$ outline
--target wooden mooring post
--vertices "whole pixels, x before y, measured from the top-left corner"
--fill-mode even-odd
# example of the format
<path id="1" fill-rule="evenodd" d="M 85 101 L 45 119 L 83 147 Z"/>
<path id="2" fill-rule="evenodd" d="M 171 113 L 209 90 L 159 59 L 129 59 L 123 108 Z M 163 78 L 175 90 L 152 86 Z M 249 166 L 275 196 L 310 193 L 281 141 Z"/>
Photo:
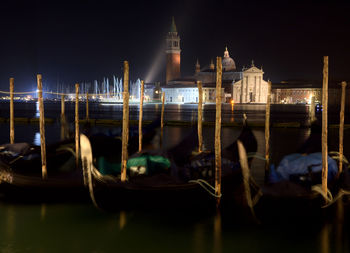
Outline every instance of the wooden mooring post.
<path id="1" fill-rule="evenodd" d="M 265 182 L 268 178 L 270 161 L 270 113 L 271 93 L 271 82 L 269 79 L 268 84 L 268 88 L 266 105 L 265 116 L 265 160 L 266 158 L 265 167 Z"/>
<path id="2" fill-rule="evenodd" d="M 75 102 L 75 137 L 76 155 L 76 165 L 78 168 L 79 162 L 79 84 L 77 84 L 79 83 L 75 84 L 75 91 L 76 95 Z"/>
<path id="3" fill-rule="evenodd" d="M 10 143 L 13 144 L 14 142 L 14 78 L 10 78 Z"/>
<path id="4" fill-rule="evenodd" d="M 122 134 L 122 155 L 121 162 L 122 160 L 121 173 L 121 181 L 124 182 L 126 181 L 127 164 L 128 156 L 128 152 L 127 145 L 128 147 L 129 129 L 129 77 L 129 66 L 128 61 L 124 61 L 124 77 L 123 81 L 124 81 L 123 103 L 123 113 Z"/>
<path id="5" fill-rule="evenodd" d="M 161 100 L 162 100 L 161 116 L 161 128 L 160 143 L 160 147 L 162 147 L 163 140 L 163 136 L 164 120 L 164 115 L 165 99 L 165 92 L 162 92 Z"/>
<path id="6" fill-rule="evenodd" d="M 144 82 L 145 81 L 141 80 L 140 98 L 140 102 L 139 115 L 139 146 L 139 150 L 137 151 L 141 152 L 142 150 L 142 127 L 143 109 L 144 91 Z"/>
<path id="7" fill-rule="evenodd" d="M 89 94 L 90 93 L 86 92 L 86 120 L 88 123 L 89 119 Z"/>
<path id="8" fill-rule="evenodd" d="M 65 95 L 63 94 L 61 94 L 61 119 L 64 118 L 65 118 Z"/>
<path id="9" fill-rule="evenodd" d="M 45 133 L 45 126 L 44 107 L 43 101 L 42 84 L 42 75 L 38 73 L 37 77 L 38 97 L 39 108 L 40 116 L 39 125 L 40 123 L 40 138 L 41 150 L 42 170 L 42 179 L 47 179 L 47 175 L 46 156 L 46 152 Z"/>
<path id="10" fill-rule="evenodd" d="M 339 175 L 342 171 L 343 167 L 343 144 L 344 126 L 344 119 L 345 109 L 346 91 L 346 86 L 347 84 L 344 80 L 341 84 L 342 88 L 341 103 L 340 117 L 339 134 L 339 169 L 338 173 Z"/>
<path id="11" fill-rule="evenodd" d="M 60 129 L 61 131 L 61 140 L 63 140 L 65 139 L 67 134 L 67 130 L 66 127 L 67 129 L 65 114 L 65 95 L 63 94 L 61 94 L 61 117 L 60 121 L 61 125 Z"/>
<path id="12" fill-rule="evenodd" d="M 324 56 L 323 78 L 322 102 L 322 109 L 323 107 L 322 116 L 322 169 L 322 190 L 325 195 L 327 195 L 327 191 L 328 187 L 327 185 L 328 167 L 328 145 L 327 141 L 328 129 L 327 125 L 328 123 L 328 56 Z"/>
<path id="13" fill-rule="evenodd" d="M 202 106 L 203 94 L 202 83 L 201 81 L 197 81 L 198 91 L 198 152 L 202 152 L 203 143 L 202 128 Z"/>
<path id="14" fill-rule="evenodd" d="M 316 120 L 315 113 L 315 97 L 313 94 L 311 98 L 310 111 L 310 125 Z"/>
<path id="15" fill-rule="evenodd" d="M 217 61 L 216 63 L 217 67 L 216 76 L 216 113 L 215 134 L 215 193 L 217 196 L 221 196 L 221 94 L 222 72 L 222 59 L 221 57 L 217 57 Z M 220 197 L 218 197 L 217 200 L 217 207 L 220 203 Z"/>

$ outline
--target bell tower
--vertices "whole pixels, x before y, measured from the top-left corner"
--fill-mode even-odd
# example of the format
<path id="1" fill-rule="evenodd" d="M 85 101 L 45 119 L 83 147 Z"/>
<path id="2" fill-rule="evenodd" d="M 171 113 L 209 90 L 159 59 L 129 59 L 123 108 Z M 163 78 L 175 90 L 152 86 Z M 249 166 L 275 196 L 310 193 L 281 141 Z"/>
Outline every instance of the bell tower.
<path id="1" fill-rule="evenodd" d="M 180 38 L 178 35 L 174 19 L 174 17 L 172 17 L 172 22 L 170 30 L 166 38 L 166 83 L 167 83 L 171 80 L 178 78 L 181 76 L 180 69 Z"/>

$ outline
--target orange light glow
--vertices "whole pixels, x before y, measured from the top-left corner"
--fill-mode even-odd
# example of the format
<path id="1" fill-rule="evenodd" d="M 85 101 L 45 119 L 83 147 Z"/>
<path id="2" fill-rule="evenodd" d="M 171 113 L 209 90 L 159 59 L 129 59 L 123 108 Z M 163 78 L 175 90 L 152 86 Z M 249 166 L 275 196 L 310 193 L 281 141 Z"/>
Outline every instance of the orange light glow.
<path id="1" fill-rule="evenodd" d="M 234 100 L 231 100 L 231 104 L 233 105 L 234 104 Z"/>

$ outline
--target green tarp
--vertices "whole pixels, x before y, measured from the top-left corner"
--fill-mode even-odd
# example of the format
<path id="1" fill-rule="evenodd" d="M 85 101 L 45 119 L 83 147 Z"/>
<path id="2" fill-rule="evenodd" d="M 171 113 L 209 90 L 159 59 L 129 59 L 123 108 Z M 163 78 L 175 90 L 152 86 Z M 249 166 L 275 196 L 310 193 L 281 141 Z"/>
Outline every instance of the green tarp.
<path id="1" fill-rule="evenodd" d="M 129 159 L 127 163 L 127 170 L 132 173 L 137 174 L 151 175 L 158 173 L 166 172 L 170 165 L 170 161 L 166 158 L 162 156 L 141 155 L 141 156 Z M 121 163 L 113 163 L 106 160 L 105 157 L 99 157 L 97 165 L 99 170 L 101 174 L 106 175 L 112 175 L 116 176 L 121 174 Z"/>

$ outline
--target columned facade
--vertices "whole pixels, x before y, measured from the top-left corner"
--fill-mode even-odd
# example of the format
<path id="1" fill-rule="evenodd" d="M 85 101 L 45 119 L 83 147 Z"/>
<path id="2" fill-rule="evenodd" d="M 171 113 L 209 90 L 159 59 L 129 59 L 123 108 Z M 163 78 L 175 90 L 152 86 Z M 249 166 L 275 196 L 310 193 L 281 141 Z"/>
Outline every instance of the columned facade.
<path id="1" fill-rule="evenodd" d="M 263 71 L 252 64 L 250 68 L 243 71 L 242 75 L 242 79 L 238 81 L 233 84 L 233 99 L 235 103 L 267 103 L 267 89 L 268 85 L 266 81 L 263 80 Z"/>

